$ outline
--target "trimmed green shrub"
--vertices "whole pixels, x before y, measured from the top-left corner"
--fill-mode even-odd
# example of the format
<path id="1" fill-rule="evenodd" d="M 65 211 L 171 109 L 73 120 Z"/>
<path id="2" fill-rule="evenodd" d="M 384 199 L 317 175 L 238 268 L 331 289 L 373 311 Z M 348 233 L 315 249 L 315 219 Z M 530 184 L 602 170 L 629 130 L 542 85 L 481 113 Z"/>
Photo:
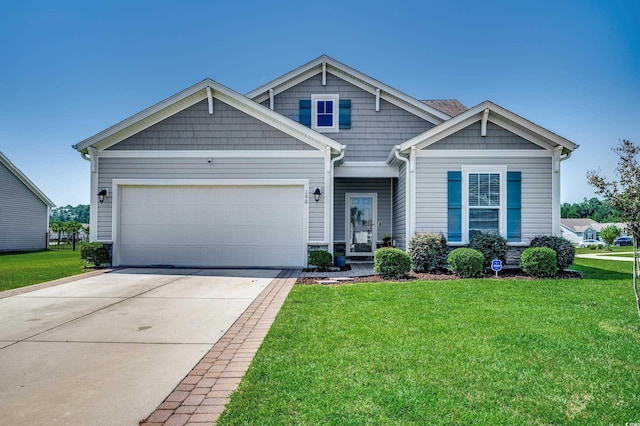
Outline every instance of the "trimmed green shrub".
<path id="1" fill-rule="evenodd" d="M 446 238 L 441 234 L 429 233 L 415 234 L 409 242 L 408 247 L 409 257 L 410 255 L 412 269 L 417 272 L 430 272 L 445 266 L 448 250 Z"/>
<path id="2" fill-rule="evenodd" d="M 324 271 L 328 270 L 331 266 L 333 261 L 332 256 L 328 251 L 322 250 L 310 250 L 309 256 L 308 263 L 317 267 L 319 270 Z"/>
<path id="3" fill-rule="evenodd" d="M 391 279 L 400 278 L 407 275 L 411 268 L 411 261 L 409 255 L 400 249 L 394 248 L 385 248 L 376 249 L 374 256 L 374 271 L 381 274 L 384 279 Z"/>
<path id="4" fill-rule="evenodd" d="M 589 250 L 593 250 L 595 251 L 597 247 L 595 246 L 597 245 L 590 245 L 588 246 Z"/>
<path id="5" fill-rule="evenodd" d="M 558 268 L 557 267 L 556 252 L 552 249 L 547 247 L 530 247 L 523 251 L 520 258 L 520 267 L 524 273 L 530 276 L 538 278 L 544 278 L 553 277 L 556 273 Z"/>
<path id="6" fill-rule="evenodd" d="M 531 247 L 546 247 L 550 248 L 556 252 L 558 269 L 562 271 L 567 268 L 573 263 L 575 256 L 575 248 L 570 241 L 562 237 L 545 235 L 541 235 L 535 237 L 530 244 Z"/>
<path id="7" fill-rule="evenodd" d="M 501 260 L 503 264 L 506 263 L 507 240 L 498 234 L 491 233 L 487 234 L 483 233 L 477 233 L 472 238 L 469 244 L 469 248 L 471 248 L 480 251 L 484 257 L 484 267 L 485 269 L 490 267 L 492 260 L 497 259 Z"/>
<path id="8" fill-rule="evenodd" d="M 454 273 L 463 278 L 483 277 L 485 259 L 482 253 L 477 250 L 469 248 L 457 248 L 449 253 L 448 257 L 449 269 Z"/>
<path id="9" fill-rule="evenodd" d="M 102 243 L 97 242 L 83 243 L 80 248 L 80 257 L 88 263 L 92 264 L 99 269 L 103 264 L 111 263 L 111 257 L 109 251 L 106 246 Z"/>

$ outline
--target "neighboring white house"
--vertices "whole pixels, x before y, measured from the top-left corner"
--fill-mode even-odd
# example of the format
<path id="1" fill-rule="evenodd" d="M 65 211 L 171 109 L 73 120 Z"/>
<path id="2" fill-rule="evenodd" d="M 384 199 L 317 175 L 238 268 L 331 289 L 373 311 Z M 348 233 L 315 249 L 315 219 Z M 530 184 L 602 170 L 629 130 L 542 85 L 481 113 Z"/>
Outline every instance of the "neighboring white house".
<path id="1" fill-rule="evenodd" d="M 408 240 L 417 232 L 441 232 L 451 245 L 465 245 L 475 232 L 498 232 L 514 247 L 525 247 L 536 234 L 560 235 L 560 165 L 578 145 L 488 100 L 468 109 L 455 100 L 420 101 L 338 61 L 324 55 L 243 95 L 208 78 L 73 146 L 91 163 L 91 239 L 113 245 L 113 266 L 134 265 L 303 267 L 311 247 L 344 252 L 349 257 L 371 256 L 388 233 L 396 246 L 406 250 Z"/>
<path id="2" fill-rule="evenodd" d="M 29 251 L 42 250 L 47 248 L 50 209 L 56 207 L 54 203 L 40 190 L 0 151 L 0 251 L 4 252 L 11 251 Z"/>
<path id="3" fill-rule="evenodd" d="M 599 234 L 602 229 L 612 225 L 616 226 L 621 232 L 621 236 L 626 236 L 625 229 L 627 225 L 624 223 L 600 223 L 588 218 L 562 218 L 561 223 L 562 237 L 576 244 L 584 240 L 593 239 L 599 239 Z"/>

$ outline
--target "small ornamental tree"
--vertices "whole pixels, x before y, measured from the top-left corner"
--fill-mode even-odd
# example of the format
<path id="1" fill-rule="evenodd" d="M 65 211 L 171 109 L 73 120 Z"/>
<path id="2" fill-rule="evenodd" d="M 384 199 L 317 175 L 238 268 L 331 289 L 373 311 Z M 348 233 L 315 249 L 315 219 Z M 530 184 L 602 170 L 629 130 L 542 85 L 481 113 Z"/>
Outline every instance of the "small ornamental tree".
<path id="1" fill-rule="evenodd" d="M 587 174 L 588 183 L 595 188 L 595 193 L 603 197 L 606 203 L 618 211 L 620 220 L 627 223 L 626 232 L 633 237 L 634 256 L 633 269 L 633 286 L 638 314 L 640 317 L 640 296 L 638 290 L 638 279 L 640 275 L 640 263 L 638 253 L 638 240 L 640 236 L 640 164 L 637 157 L 640 152 L 640 147 L 628 140 L 622 140 L 613 150 L 619 157 L 618 164 L 615 170 L 619 180 L 609 180 L 601 175 L 600 171 L 590 170 Z"/>
<path id="2" fill-rule="evenodd" d="M 601 240 L 606 243 L 609 250 L 611 250 L 611 246 L 612 246 L 614 241 L 620 234 L 620 230 L 614 225 L 609 225 L 601 230 L 599 234 Z"/>

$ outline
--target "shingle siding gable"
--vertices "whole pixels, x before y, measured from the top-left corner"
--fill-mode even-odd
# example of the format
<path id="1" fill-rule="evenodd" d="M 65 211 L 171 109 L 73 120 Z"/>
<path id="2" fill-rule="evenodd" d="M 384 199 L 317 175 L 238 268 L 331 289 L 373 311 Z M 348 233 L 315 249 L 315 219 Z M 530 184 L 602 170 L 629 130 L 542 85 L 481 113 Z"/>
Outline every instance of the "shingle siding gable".
<path id="1" fill-rule="evenodd" d="M 0 162 L 0 251 L 23 251 L 46 249 L 47 215 L 48 209 L 46 205 L 9 170 Z"/>
<path id="2" fill-rule="evenodd" d="M 432 150 L 515 150 L 543 149 L 543 148 L 491 122 L 487 122 L 487 135 L 484 137 L 480 136 L 481 128 L 481 122 L 476 122 L 429 146 L 425 149 Z"/>
<path id="3" fill-rule="evenodd" d="M 336 133 L 325 133 L 325 135 L 343 144 L 348 146 L 345 157 L 345 161 L 384 161 L 393 147 L 431 128 L 433 124 L 407 111 L 381 99 L 379 112 L 375 112 L 375 96 L 327 72 L 327 86 L 322 85 L 321 75 L 318 74 L 283 92 L 275 95 L 274 104 L 274 110 L 299 123 L 299 100 L 304 99 L 310 99 L 312 94 L 339 94 L 341 100 L 346 99 L 351 100 L 351 129 L 342 129 Z M 268 108 L 269 99 L 261 103 Z"/>
<path id="4" fill-rule="evenodd" d="M 214 114 L 209 114 L 207 100 L 201 101 L 132 136 L 109 148 L 109 150 L 315 150 L 312 146 L 302 142 L 267 124 L 238 110 L 218 99 L 214 99 Z"/>

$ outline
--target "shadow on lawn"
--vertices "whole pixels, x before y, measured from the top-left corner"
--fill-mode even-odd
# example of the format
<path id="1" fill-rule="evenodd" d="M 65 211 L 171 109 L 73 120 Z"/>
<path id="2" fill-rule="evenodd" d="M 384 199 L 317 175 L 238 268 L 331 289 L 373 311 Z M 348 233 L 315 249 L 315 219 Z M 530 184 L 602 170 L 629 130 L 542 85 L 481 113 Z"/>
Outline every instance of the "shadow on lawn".
<path id="1" fill-rule="evenodd" d="M 599 267 L 580 265 L 573 264 L 570 269 L 580 270 L 584 275 L 584 279 L 607 280 L 619 280 L 632 279 L 631 264 L 629 264 L 629 271 L 622 271 L 618 268 L 614 267 L 610 269 L 607 268 L 608 265 L 603 265 Z"/>

